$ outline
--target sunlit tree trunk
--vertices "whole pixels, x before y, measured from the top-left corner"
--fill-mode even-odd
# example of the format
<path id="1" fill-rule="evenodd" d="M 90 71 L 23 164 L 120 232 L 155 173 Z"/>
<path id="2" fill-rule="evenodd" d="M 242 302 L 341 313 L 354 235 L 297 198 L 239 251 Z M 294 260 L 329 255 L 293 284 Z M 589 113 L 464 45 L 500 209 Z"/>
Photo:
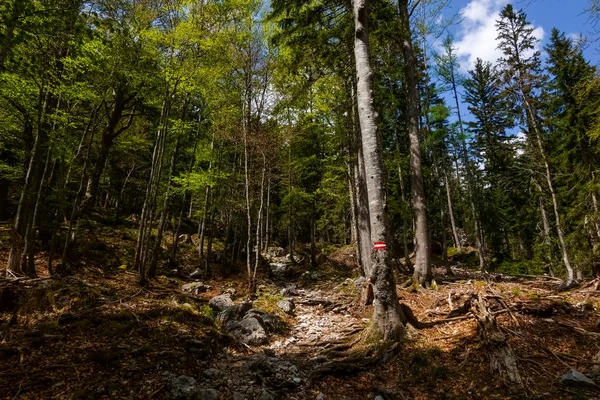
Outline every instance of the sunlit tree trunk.
<path id="1" fill-rule="evenodd" d="M 355 27 L 355 56 L 357 79 L 357 96 L 358 112 L 361 131 L 363 153 L 369 209 L 371 233 L 371 242 L 387 242 L 383 166 L 381 141 L 377 131 L 377 117 L 374 105 L 372 82 L 373 81 L 369 55 L 368 11 L 366 0 L 354 0 L 353 4 Z M 397 297 L 395 281 L 388 257 L 388 252 L 386 247 L 372 251 L 372 265 L 368 272 L 368 278 L 373 287 L 374 298 L 373 302 L 374 308 L 373 320 L 385 339 L 397 339 L 405 333 L 402 314 Z"/>

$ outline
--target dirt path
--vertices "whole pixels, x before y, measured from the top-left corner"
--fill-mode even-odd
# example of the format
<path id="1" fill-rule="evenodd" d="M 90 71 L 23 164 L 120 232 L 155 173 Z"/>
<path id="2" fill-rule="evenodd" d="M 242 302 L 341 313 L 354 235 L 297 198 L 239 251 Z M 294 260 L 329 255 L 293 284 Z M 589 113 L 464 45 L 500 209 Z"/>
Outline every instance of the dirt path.
<path id="1" fill-rule="evenodd" d="M 288 330 L 284 333 L 271 336 L 269 344 L 225 352 L 215 360 L 206 374 L 205 384 L 212 383 L 226 398 L 243 399 L 253 399 L 258 398 L 264 400 L 279 398 L 294 399 L 316 399 L 320 392 L 306 388 L 311 373 L 317 366 L 334 358 L 343 356 L 343 351 L 347 350 L 355 337 L 366 327 L 368 319 L 362 317 L 360 308 L 356 306 L 356 296 L 351 294 L 352 281 L 325 283 L 311 289 L 295 289 L 292 296 L 287 297 L 295 303 L 295 313 L 288 321 Z M 280 291 L 284 286 L 276 286 L 269 289 Z"/>

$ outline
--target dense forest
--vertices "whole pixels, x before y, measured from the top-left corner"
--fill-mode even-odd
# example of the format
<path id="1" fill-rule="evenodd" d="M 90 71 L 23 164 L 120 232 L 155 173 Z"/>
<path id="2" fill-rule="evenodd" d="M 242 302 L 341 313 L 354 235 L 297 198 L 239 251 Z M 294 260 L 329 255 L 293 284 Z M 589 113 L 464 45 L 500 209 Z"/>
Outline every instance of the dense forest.
<path id="1" fill-rule="evenodd" d="M 479 59 L 466 69 L 450 29 L 461 18 L 440 18 L 448 0 L 270 0 L 4 0 L 0 7 L 0 280 L 0 398 L 235 398 L 496 398 L 503 393 L 536 398 L 580 398 L 599 390 L 600 282 L 600 72 L 583 53 L 596 44 L 553 28 L 543 47 L 527 14 L 515 4 L 504 5 L 494 22 L 500 56 L 495 63 Z M 453 335 L 439 327 L 456 323 L 468 352 L 453 361 L 455 347 L 439 344 Z M 540 362 L 524 355 L 540 339 L 548 348 Z M 250 364 L 227 378 L 223 362 L 235 364 L 229 356 Z M 593 0 L 585 10 L 593 26 L 600 16 L 600 6 Z M 72 348 L 53 364 L 48 360 L 59 345 Z M 307 340 L 310 351 L 284 337 L 291 332 Z M 140 354 L 151 366 L 127 369 Z M 498 377 L 487 393 L 486 375 L 490 369 Z M 157 367 L 162 359 L 173 359 L 170 372 Z M 126 371 L 119 382 L 111 371 L 118 365 Z M 376 380 L 375 367 L 395 377 Z M 205 382 L 219 382 L 219 390 L 200 388 Z M 136 344 L 146 336 L 152 350 Z M 274 345 L 263 333 L 282 337 Z M 331 330 L 311 330 L 316 321 Z M 360 376 L 348 387 L 347 373 Z M 130 390 L 126 382 L 146 379 Z M 289 360 L 311 360 L 310 366 Z"/>

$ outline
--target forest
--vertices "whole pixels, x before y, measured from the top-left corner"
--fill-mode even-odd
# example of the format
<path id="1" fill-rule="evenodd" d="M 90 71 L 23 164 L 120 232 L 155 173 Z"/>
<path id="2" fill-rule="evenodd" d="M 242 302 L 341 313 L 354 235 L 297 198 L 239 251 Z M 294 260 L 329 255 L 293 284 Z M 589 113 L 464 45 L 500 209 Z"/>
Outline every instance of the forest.
<path id="1" fill-rule="evenodd" d="M 26 398 L 105 399 L 418 399 L 597 398 L 600 394 L 600 214 L 600 72 L 588 50 L 599 46 L 600 1 L 588 0 L 579 11 L 589 19 L 589 34 L 578 36 L 550 27 L 543 42 L 524 1 L 502 1 L 494 18 L 496 61 L 478 58 L 468 65 L 453 33 L 465 15 L 447 15 L 451 0 L 0 0 L 0 399 Z"/>

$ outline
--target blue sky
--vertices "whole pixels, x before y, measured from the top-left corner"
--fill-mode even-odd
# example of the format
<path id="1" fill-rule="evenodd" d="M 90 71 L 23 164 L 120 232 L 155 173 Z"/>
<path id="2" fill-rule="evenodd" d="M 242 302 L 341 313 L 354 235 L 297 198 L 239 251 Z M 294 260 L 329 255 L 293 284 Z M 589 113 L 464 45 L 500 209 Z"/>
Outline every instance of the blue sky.
<path id="1" fill-rule="evenodd" d="M 547 44 L 552 28 L 556 27 L 561 31 L 574 38 L 582 34 L 590 39 L 600 39 L 600 34 L 593 35 L 594 27 L 584 12 L 590 0 L 450 0 L 451 6 L 443 11 L 446 19 L 458 13 L 461 18 L 460 23 L 449 27 L 449 32 L 454 36 L 454 44 L 460 57 L 462 73 L 466 74 L 467 70 L 471 69 L 476 59 L 481 58 L 494 64 L 501 54 L 496 48 L 495 39 L 497 35 L 494 22 L 498 19 L 500 10 L 507 4 L 511 2 L 516 9 L 523 9 L 527 15 L 529 21 L 534 27 L 534 34 L 541 40 L 538 47 L 545 59 L 543 47 Z M 600 66 L 600 40 L 589 44 L 585 49 L 584 53 L 587 59 L 594 65 Z M 473 120 L 467 109 L 467 105 L 461 101 L 460 108 L 465 121 Z M 443 96 L 450 107 L 454 108 L 454 100 L 447 91 Z M 515 127 L 511 133 L 517 136 L 521 136 L 519 127 Z M 439 42 L 433 44 L 434 50 L 439 51 Z M 459 96 L 462 96 L 462 88 L 459 88 Z"/>
<path id="2" fill-rule="evenodd" d="M 588 0 L 450 0 L 451 6 L 443 12 L 447 17 L 454 14 L 459 13 L 463 19 L 458 25 L 450 28 L 455 40 L 464 70 L 469 69 L 478 57 L 488 61 L 495 62 L 499 55 L 495 42 L 496 33 L 495 28 L 495 21 L 498 17 L 499 12 L 507 3 L 512 3 L 515 8 L 524 10 L 535 29 L 535 35 L 542 40 L 540 51 L 547 41 L 553 26 L 569 35 L 575 36 L 581 34 L 588 36 L 592 32 L 593 28 L 588 16 L 583 13 L 588 5 Z M 586 48 L 585 55 L 594 64 L 600 63 L 600 44 L 593 43 Z"/>

